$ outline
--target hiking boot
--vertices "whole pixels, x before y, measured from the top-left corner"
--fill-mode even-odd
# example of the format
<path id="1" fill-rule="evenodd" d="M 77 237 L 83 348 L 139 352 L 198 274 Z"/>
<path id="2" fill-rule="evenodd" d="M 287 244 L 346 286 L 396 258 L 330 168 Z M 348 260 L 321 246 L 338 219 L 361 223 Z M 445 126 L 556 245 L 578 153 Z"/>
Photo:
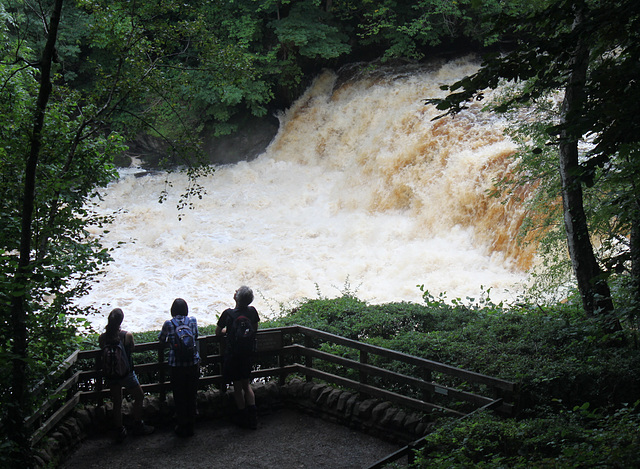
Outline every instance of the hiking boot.
<path id="1" fill-rule="evenodd" d="M 257 429 L 257 407 L 254 405 L 248 407 L 247 423 L 249 428 L 254 430 Z"/>
<path id="2" fill-rule="evenodd" d="M 183 425 L 176 425 L 174 429 L 175 434 L 180 437 L 183 438 L 191 436 L 193 436 L 193 432 L 190 433 L 187 427 Z"/>
<path id="3" fill-rule="evenodd" d="M 121 426 L 120 428 L 116 430 L 115 437 L 115 442 L 118 443 L 122 443 L 125 439 L 127 435 L 127 431 L 125 427 Z"/>
<path id="4" fill-rule="evenodd" d="M 238 410 L 234 418 L 236 425 L 240 426 L 242 428 L 249 428 L 249 419 L 248 410 L 249 409 L 246 408 Z"/>
<path id="5" fill-rule="evenodd" d="M 148 435 L 153 433 L 155 429 L 153 426 L 146 425 L 143 421 L 138 421 L 140 422 L 135 422 L 133 426 L 133 430 L 132 430 L 134 435 Z"/>

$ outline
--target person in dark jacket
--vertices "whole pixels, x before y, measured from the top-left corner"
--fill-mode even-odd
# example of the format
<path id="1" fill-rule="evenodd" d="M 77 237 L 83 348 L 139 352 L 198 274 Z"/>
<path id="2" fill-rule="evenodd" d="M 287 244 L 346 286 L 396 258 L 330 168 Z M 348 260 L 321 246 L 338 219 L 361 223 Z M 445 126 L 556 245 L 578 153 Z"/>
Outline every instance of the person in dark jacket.
<path id="1" fill-rule="evenodd" d="M 224 336 L 223 377 L 233 384 L 234 398 L 238 412 L 238 423 L 242 426 L 246 426 L 254 429 L 257 428 L 257 409 L 255 403 L 255 397 L 250 382 L 250 375 L 253 367 L 252 354 L 255 350 L 255 333 L 258 328 L 259 316 L 256 309 L 250 305 L 254 297 L 252 290 L 246 286 L 242 286 L 234 293 L 235 308 L 226 309 L 219 318 L 215 333 L 219 336 Z M 253 332 L 253 343 L 249 350 L 245 349 L 241 350 L 234 346 L 234 340 L 235 334 L 233 330 L 239 316 L 247 319 Z"/>

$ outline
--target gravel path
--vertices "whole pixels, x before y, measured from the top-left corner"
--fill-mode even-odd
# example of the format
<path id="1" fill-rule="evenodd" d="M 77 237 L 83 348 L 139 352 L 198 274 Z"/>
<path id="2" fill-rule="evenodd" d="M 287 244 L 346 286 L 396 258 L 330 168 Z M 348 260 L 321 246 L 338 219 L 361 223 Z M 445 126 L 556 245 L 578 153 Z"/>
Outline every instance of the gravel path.
<path id="1" fill-rule="evenodd" d="M 94 436 L 84 441 L 59 467 L 65 469 L 162 468 L 260 468 L 303 468 L 307 469 L 324 468 L 364 468 L 396 450 L 398 446 L 354 430 L 300 413 L 294 410 L 284 409 L 268 415 L 261 416 L 257 430 L 247 430 L 236 427 L 221 419 L 197 424 L 195 437 L 187 438 L 177 438 L 169 427 L 157 429 L 151 436 L 129 437 L 121 444 L 114 444 L 107 436 Z"/>

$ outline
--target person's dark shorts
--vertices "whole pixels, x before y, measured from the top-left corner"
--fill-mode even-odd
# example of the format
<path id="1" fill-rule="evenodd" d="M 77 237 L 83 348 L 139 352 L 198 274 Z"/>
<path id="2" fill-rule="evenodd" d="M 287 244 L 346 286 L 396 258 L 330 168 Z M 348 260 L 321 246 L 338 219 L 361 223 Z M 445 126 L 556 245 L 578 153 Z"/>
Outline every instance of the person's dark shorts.
<path id="1" fill-rule="evenodd" d="M 252 369 L 252 361 L 250 356 L 239 356 L 225 355 L 223 366 L 223 377 L 228 381 L 236 381 L 245 379 L 249 379 Z"/>
<path id="2" fill-rule="evenodd" d="M 117 386 L 123 387 L 126 389 L 131 389 L 139 386 L 139 381 L 134 371 L 131 371 L 128 375 L 121 379 L 106 379 L 105 383 L 109 388 Z"/>

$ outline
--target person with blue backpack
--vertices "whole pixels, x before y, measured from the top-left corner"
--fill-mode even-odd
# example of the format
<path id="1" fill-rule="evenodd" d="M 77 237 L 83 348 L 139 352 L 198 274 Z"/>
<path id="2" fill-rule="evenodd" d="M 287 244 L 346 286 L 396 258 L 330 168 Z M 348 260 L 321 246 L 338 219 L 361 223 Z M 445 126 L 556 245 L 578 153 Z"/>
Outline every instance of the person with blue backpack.
<path id="1" fill-rule="evenodd" d="M 237 410 L 237 422 L 240 426 L 257 429 L 257 408 L 255 402 L 255 397 L 250 382 L 250 377 L 253 366 L 253 355 L 256 350 L 256 335 L 260 319 L 256 309 L 250 305 L 254 298 L 253 292 L 248 286 L 242 286 L 234 293 L 235 308 L 226 309 L 221 315 L 217 323 L 215 334 L 220 337 L 224 336 L 223 376 L 227 382 L 232 382 L 234 391 L 234 398 Z"/>
<path id="2" fill-rule="evenodd" d="M 175 433 L 181 437 L 193 436 L 197 411 L 197 390 L 200 371 L 199 367 L 200 359 L 197 342 L 198 336 L 198 327 L 196 318 L 188 315 L 188 306 L 185 300 L 181 298 L 176 298 L 171 307 L 171 313 L 172 319 L 165 321 L 159 336 L 160 344 L 169 344 L 168 364 L 170 368 L 170 380 L 173 392 L 176 420 Z"/>
<path id="3" fill-rule="evenodd" d="M 132 412 L 134 421 L 132 432 L 136 435 L 146 435 L 154 432 L 154 427 L 145 424 L 142 419 L 143 413 L 143 402 L 144 394 L 133 367 L 132 353 L 134 349 L 134 339 L 131 333 L 120 328 L 125 316 L 121 308 L 115 308 L 110 312 L 104 334 L 100 335 L 98 341 L 101 352 L 101 369 L 106 385 L 110 390 L 113 406 L 113 420 L 115 432 L 115 442 L 121 442 L 127 437 L 127 430 L 123 423 L 122 409 L 123 387 L 131 394 L 134 400 Z"/>

